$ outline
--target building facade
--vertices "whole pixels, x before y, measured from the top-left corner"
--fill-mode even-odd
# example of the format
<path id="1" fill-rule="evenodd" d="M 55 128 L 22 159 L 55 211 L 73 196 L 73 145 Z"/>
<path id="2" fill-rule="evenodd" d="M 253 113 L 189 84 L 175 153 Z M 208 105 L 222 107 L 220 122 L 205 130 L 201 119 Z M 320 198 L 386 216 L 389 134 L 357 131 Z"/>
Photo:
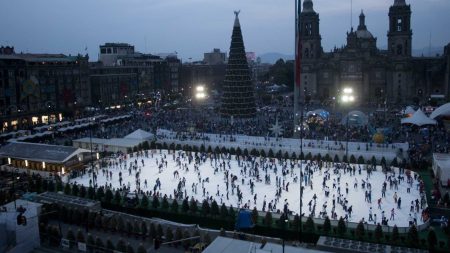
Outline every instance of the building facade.
<path id="1" fill-rule="evenodd" d="M 304 0 L 300 21 L 302 52 L 302 72 L 301 76 L 302 96 L 307 100 L 324 101 L 338 98 L 344 88 L 352 88 L 359 104 L 377 105 L 385 103 L 394 104 L 420 103 L 426 101 L 430 96 L 439 95 L 449 98 L 449 51 L 447 46 L 444 55 L 435 57 L 412 57 L 412 48 L 411 7 L 403 0 L 395 0 L 394 4 L 389 8 L 389 24 L 387 36 L 388 50 L 377 49 L 377 39 L 369 31 L 365 21 L 365 14 L 361 12 L 357 29 L 352 28 L 347 34 L 347 44 L 341 48 L 335 48 L 330 52 L 324 52 L 321 45 L 320 24 L 319 14 L 314 10 L 312 0 Z"/>
<path id="2" fill-rule="evenodd" d="M 21 127 L 28 127 L 36 124 L 53 122 L 61 120 L 63 116 L 72 116 L 78 109 L 91 104 L 91 93 L 89 79 L 89 75 L 88 56 L 68 56 L 60 54 L 21 54 L 10 53 L 6 54 L 0 54 L 0 118 L 2 126 L 2 130 L 12 130 Z"/>
<path id="3" fill-rule="evenodd" d="M 225 64 L 227 61 L 227 55 L 225 52 L 221 52 L 220 49 L 216 48 L 214 48 L 212 52 L 204 53 L 204 60 L 205 64 L 210 65 L 218 65 Z"/>

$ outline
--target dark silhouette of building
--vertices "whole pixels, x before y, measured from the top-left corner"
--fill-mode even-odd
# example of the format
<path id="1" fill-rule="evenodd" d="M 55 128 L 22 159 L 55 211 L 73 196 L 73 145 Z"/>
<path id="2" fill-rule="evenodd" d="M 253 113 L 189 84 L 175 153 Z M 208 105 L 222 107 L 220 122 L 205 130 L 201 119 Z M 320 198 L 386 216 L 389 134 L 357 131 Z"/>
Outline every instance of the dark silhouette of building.
<path id="1" fill-rule="evenodd" d="M 247 118 L 254 117 L 256 113 L 256 107 L 253 82 L 252 83 L 243 40 L 240 24 L 238 16 L 239 12 L 235 12 L 236 16 L 234 24 L 229 56 L 223 88 L 222 102 L 220 112 L 222 116 L 226 117 Z"/>
<path id="2" fill-rule="evenodd" d="M 2 123 L 2 129 L 5 130 L 28 127 L 37 124 L 59 121 L 64 116 L 73 116 L 77 110 L 91 104 L 91 95 L 89 79 L 89 75 L 88 56 L 68 56 L 60 54 L 17 54 L 13 53 L 0 54 L 0 120 Z"/>
<path id="3" fill-rule="evenodd" d="M 388 50 L 381 50 L 376 47 L 377 39 L 370 32 L 366 24 L 366 17 L 362 10 L 359 19 L 359 24 L 356 30 L 352 28 L 347 34 L 347 44 L 341 48 L 335 48 L 330 52 L 323 52 L 321 42 L 319 14 L 314 11 L 312 0 L 304 0 L 302 12 L 300 16 L 302 55 L 302 73 L 301 78 L 302 96 L 317 101 L 323 101 L 337 99 L 344 88 L 352 88 L 359 104 L 379 105 L 385 103 L 394 104 L 419 103 L 427 101 L 432 96 L 437 95 L 449 97 L 449 49 L 445 50 L 444 55 L 433 57 L 413 57 L 411 53 L 412 49 L 411 6 L 406 4 L 405 0 L 395 0 L 394 4 L 389 8 L 389 29 L 387 34 Z"/>

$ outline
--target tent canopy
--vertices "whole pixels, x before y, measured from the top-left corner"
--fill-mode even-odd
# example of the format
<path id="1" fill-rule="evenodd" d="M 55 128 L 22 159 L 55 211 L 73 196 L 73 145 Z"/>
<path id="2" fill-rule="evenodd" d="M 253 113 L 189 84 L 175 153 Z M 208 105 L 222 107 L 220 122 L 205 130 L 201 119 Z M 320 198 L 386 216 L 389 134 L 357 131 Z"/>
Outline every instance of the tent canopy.
<path id="1" fill-rule="evenodd" d="M 323 109 L 316 109 L 318 110 L 310 111 L 305 115 L 308 117 L 314 116 L 318 116 L 325 120 L 328 119 L 330 113 L 327 111 Z"/>
<path id="2" fill-rule="evenodd" d="M 364 126 L 368 124 L 368 116 L 362 112 L 360 111 L 351 111 L 344 117 L 343 118 L 341 122 L 342 125 L 346 125 L 347 123 L 347 118 L 349 124 L 352 125 Z"/>
<path id="3" fill-rule="evenodd" d="M 411 106 L 407 106 L 404 111 L 404 114 L 414 114 L 415 112 L 414 108 Z"/>
<path id="4" fill-rule="evenodd" d="M 431 119 L 435 119 L 439 117 L 446 116 L 450 116 L 450 103 L 448 103 L 441 106 L 432 112 L 430 116 Z"/>
<path id="5" fill-rule="evenodd" d="M 155 136 L 153 134 L 145 131 L 141 129 L 139 129 L 135 131 L 124 137 L 126 139 L 130 139 L 147 140 L 151 139 Z"/>
<path id="6" fill-rule="evenodd" d="M 449 154 L 435 153 L 433 155 L 433 170 L 436 177 L 440 179 L 440 181 L 441 185 L 445 186 L 449 186 L 448 183 L 450 179 L 450 156 Z"/>
<path id="7" fill-rule="evenodd" d="M 401 119 L 401 124 L 411 124 L 419 126 L 430 125 L 435 125 L 436 123 L 437 122 L 433 119 L 428 118 L 422 111 L 423 110 L 418 109 L 411 117 Z"/>

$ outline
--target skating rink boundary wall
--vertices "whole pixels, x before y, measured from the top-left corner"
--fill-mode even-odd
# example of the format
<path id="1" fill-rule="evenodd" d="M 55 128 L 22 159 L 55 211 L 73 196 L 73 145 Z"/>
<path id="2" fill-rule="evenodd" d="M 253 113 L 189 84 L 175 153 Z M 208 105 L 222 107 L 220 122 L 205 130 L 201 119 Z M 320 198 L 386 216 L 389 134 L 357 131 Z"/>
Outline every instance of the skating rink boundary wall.
<path id="1" fill-rule="evenodd" d="M 207 150 L 210 146 L 214 151 L 215 147 L 229 149 L 233 148 L 237 150 L 238 146 L 242 151 L 247 148 L 248 152 L 254 149 L 260 151 L 264 150 L 267 155 L 270 149 L 276 154 L 280 151 L 284 154 L 286 151 L 290 155 L 295 152 L 298 155 L 300 155 L 300 140 L 284 138 L 277 141 L 272 136 L 271 141 L 267 141 L 262 137 L 258 137 L 239 135 L 233 135 L 234 141 L 229 141 L 229 136 L 220 136 L 213 134 L 197 134 L 205 139 L 188 139 L 182 140 L 176 137 L 176 133 L 171 131 L 159 129 L 157 135 L 158 137 L 156 143 L 162 145 L 166 144 L 168 146 L 172 144 L 177 145 L 188 145 L 199 149 L 203 145 Z M 407 158 L 408 143 L 396 143 L 384 145 L 379 144 L 360 142 L 348 142 L 348 159 L 353 155 L 357 160 L 360 155 L 367 161 L 375 157 L 379 163 L 383 157 L 389 165 L 397 157 Z M 313 156 L 320 154 L 323 158 L 327 154 L 333 159 L 336 154 L 342 160 L 346 154 L 345 147 L 347 142 L 341 142 L 303 139 L 303 154 L 306 156 L 309 152 Z M 343 150 L 337 147 L 341 145 L 345 148 Z M 366 151 L 366 144 L 368 148 Z"/>

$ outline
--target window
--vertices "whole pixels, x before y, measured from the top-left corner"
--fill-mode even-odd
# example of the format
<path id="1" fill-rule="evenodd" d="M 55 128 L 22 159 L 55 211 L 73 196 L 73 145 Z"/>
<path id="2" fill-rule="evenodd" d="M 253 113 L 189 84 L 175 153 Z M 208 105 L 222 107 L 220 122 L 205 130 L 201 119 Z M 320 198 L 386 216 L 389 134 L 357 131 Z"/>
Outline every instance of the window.
<path id="1" fill-rule="evenodd" d="M 397 21 L 397 23 L 396 28 L 397 32 L 401 32 L 403 29 L 402 30 L 403 26 L 403 23 L 402 18 L 398 18 Z"/>
<path id="2" fill-rule="evenodd" d="M 107 50 L 107 54 L 111 54 L 112 53 L 111 48 L 108 48 Z"/>
<path id="3" fill-rule="evenodd" d="M 113 53 L 116 54 L 117 54 L 117 48 L 113 48 Z"/>
<path id="4" fill-rule="evenodd" d="M 106 49 L 105 48 L 101 48 L 101 54 L 106 54 Z"/>
<path id="5" fill-rule="evenodd" d="M 305 26 L 305 35 L 309 36 L 312 35 L 312 25 L 311 23 L 307 23 Z"/>
<path id="6" fill-rule="evenodd" d="M 309 58 L 309 48 L 306 48 L 305 51 L 305 58 Z"/>

